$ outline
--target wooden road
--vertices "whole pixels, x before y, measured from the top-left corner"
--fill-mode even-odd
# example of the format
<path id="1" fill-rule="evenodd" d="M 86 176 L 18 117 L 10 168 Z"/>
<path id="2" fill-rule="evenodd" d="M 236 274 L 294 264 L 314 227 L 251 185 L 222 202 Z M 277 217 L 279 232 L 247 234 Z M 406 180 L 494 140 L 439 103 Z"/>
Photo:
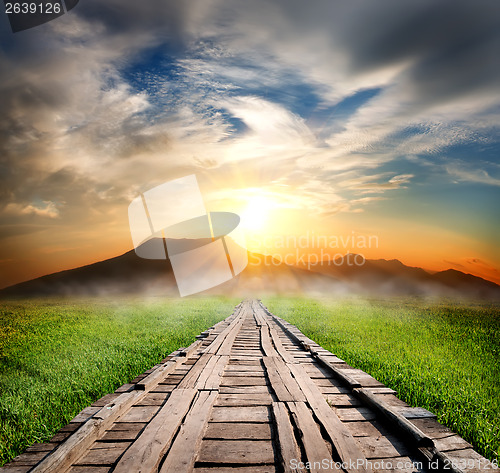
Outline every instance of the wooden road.
<path id="1" fill-rule="evenodd" d="M 435 471 L 474 472 L 494 469 L 493 465 L 474 451 L 468 443 L 435 420 L 435 416 L 424 409 L 410 407 L 395 396 L 395 392 L 362 371 L 353 368 L 303 335 L 296 327 L 273 315 L 257 299 L 240 303 L 232 315 L 200 335 L 190 347 L 178 350 L 147 372 L 85 409 L 47 443 L 34 445 L 3 468 L 1 472 L 112 473 L 257 473 L 280 472 L 414 472 Z"/>

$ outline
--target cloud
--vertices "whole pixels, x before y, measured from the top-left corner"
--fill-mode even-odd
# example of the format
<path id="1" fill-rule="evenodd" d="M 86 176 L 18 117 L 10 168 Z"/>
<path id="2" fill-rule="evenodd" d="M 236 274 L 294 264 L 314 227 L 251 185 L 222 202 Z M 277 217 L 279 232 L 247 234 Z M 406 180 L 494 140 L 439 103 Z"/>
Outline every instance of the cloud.
<path id="1" fill-rule="evenodd" d="M 361 204 L 367 203 L 385 200 L 387 199 L 383 197 L 377 197 L 371 196 L 369 197 L 365 197 L 357 199 L 352 200 L 351 203 L 355 203 L 356 204 L 363 203 Z"/>
<path id="2" fill-rule="evenodd" d="M 459 182 L 469 182 L 482 184 L 496 186 L 500 186 L 500 179 L 490 176 L 487 171 L 479 169 L 471 169 L 470 166 L 466 166 L 463 164 L 457 163 L 459 164 L 449 164 L 445 166 L 446 172 L 454 178 Z"/>
<path id="3" fill-rule="evenodd" d="M 42 217 L 52 218 L 58 218 L 60 215 L 59 210 L 55 202 L 48 201 L 39 202 L 39 203 L 23 205 L 14 203 L 10 203 L 5 206 L 4 211 L 6 214 L 17 215 L 34 215 Z"/>
<path id="4" fill-rule="evenodd" d="M 389 190 L 401 189 L 406 187 L 405 184 L 408 184 L 415 175 L 409 174 L 403 174 L 394 176 L 385 182 L 374 182 L 375 180 L 388 177 L 388 173 L 382 173 L 384 174 L 362 176 L 344 181 L 340 183 L 341 186 L 350 189 L 363 191 L 363 193 L 370 192 L 380 193 Z"/>
<path id="5" fill-rule="evenodd" d="M 239 97 L 220 104 L 225 108 L 235 117 L 240 119 L 246 124 L 260 144 L 265 146 L 284 145 L 288 147 L 293 146 L 304 146 L 311 147 L 314 137 L 302 118 L 298 117 L 282 107 L 256 97 Z"/>
<path id="6" fill-rule="evenodd" d="M 195 172 L 211 176 L 243 175 L 248 187 L 257 186 L 280 195 L 293 194 L 286 204 L 327 214 L 362 211 L 362 207 L 405 191 L 424 173 L 440 172 L 446 180 L 496 186 L 499 182 L 491 157 L 483 159 L 481 148 L 496 145 L 500 65 L 496 59 L 500 38 L 500 4 L 487 0 L 455 0 L 365 1 L 337 2 L 318 0 L 312 6 L 300 0 L 194 0 L 145 4 L 129 0 L 87 0 L 65 16 L 34 29 L 14 35 L 7 30 L 0 32 L 0 195 L 2 235 L 9 233 L 13 224 L 25 229 L 32 219 L 49 230 L 57 223 L 69 232 L 84 224 L 97 233 L 126 224 L 123 209 L 136 193 L 164 181 Z M 454 156 L 456 147 L 474 144 L 479 152 L 473 168 Z M 234 181 L 217 181 L 227 191 Z M 408 162 L 426 164 L 426 169 L 408 166 Z"/>

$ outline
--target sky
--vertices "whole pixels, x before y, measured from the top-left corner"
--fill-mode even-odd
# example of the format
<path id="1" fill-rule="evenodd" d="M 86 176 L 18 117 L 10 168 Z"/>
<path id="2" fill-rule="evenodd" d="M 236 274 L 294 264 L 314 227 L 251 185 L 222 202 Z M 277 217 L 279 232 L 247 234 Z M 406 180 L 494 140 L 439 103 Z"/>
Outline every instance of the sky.
<path id="1" fill-rule="evenodd" d="M 129 203 L 140 193 L 169 180 L 196 174 L 208 211 L 233 211 L 241 216 L 249 250 L 270 253 L 295 252 L 299 236 L 301 253 L 318 253 L 314 239 L 320 235 L 330 242 L 365 237 L 377 242 L 366 249 L 342 243 L 328 253 L 362 252 L 367 258 L 398 259 L 404 263 L 434 271 L 452 268 L 500 282 L 499 226 L 500 176 L 500 3 L 496 0 L 310 0 L 198 0 L 139 2 L 132 0 L 82 0 L 72 11 L 46 24 L 12 34 L 6 14 L 0 14 L 0 287 L 115 256 L 132 249 L 127 212 Z M 298 239 L 283 246 L 283 239 L 292 235 Z"/>

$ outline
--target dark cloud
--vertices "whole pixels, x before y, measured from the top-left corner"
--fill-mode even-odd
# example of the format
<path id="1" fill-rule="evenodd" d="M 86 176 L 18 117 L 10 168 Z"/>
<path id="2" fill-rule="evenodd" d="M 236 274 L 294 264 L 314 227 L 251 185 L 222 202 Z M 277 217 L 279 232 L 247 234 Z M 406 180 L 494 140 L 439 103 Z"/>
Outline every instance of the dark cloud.
<path id="1" fill-rule="evenodd" d="M 401 67 L 401 73 L 398 78 L 399 97 L 409 103 L 416 102 L 420 105 L 443 101 L 468 93 L 484 92 L 484 88 L 500 90 L 500 62 L 497 57 L 500 46 L 500 3 L 493 0 L 481 0 L 474 2 L 467 0 L 421 0 L 407 1 L 383 0 L 374 2 L 358 0 L 350 2 L 317 2 L 315 6 L 301 2 L 271 2 L 280 6 L 281 17 L 269 15 L 262 18 L 261 29 L 266 29 L 266 37 L 279 41 L 281 35 L 285 40 L 280 43 L 280 47 L 293 49 L 296 43 L 308 44 L 315 35 L 322 37 L 325 47 L 325 55 L 319 50 L 310 49 L 310 54 L 341 68 L 346 77 L 354 77 L 390 67 Z M 271 32 L 275 22 L 277 29 L 276 33 Z"/>

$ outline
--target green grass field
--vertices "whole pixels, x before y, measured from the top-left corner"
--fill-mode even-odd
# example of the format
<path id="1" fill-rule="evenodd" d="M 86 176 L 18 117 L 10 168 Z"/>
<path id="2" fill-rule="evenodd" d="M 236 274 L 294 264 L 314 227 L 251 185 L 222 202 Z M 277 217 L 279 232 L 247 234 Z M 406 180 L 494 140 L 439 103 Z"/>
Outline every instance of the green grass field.
<path id="1" fill-rule="evenodd" d="M 0 465 L 11 459 L 31 444 L 48 440 L 83 408 L 150 368 L 174 350 L 192 343 L 200 332 L 231 314 L 238 301 L 221 298 L 144 301 L 126 299 L 118 303 L 103 299 L 75 300 L 41 300 L 2 302 L 0 306 Z"/>
<path id="2" fill-rule="evenodd" d="M 431 303 L 409 298 L 385 301 L 352 299 L 314 299 L 277 297 L 264 299 L 270 311 L 297 326 L 303 333 L 353 366 L 362 369 L 399 393 L 399 397 L 411 405 L 424 407 L 437 414 L 439 421 L 448 426 L 474 445 L 477 450 L 489 459 L 498 461 L 500 452 L 500 308 L 486 304 L 466 305 L 445 302 Z"/>
<path id="3" fill-rule="evenodd" d="M 145 371 L 177 348 L 189 345 L 197 334 L 231 314 L 239 300 L 222 298 L 162 299 L 146 301 L 127 299 L 116 302 L 97 298 L 91 299 L 11 301 L 0 304 L 0 464 L 11 459 L 28 445 L 47 440 L 85 406 Z M 354 366 L 363 369 L 399 392 L 401 397 L 410 404 L 425 407 L 438 414 L 438 419 L 459 433 L 490 459 L 498 458 L 500 445 L 500 376 L 499 357 L 500 309 L 487 306 L 421 302 L 415 299 L 394 299 L 389 301 L 363 300 L 345 298 L 341 300 L 273 297 L 264 300 L 271 311 L 298 326 L 304 333 Z"/>

